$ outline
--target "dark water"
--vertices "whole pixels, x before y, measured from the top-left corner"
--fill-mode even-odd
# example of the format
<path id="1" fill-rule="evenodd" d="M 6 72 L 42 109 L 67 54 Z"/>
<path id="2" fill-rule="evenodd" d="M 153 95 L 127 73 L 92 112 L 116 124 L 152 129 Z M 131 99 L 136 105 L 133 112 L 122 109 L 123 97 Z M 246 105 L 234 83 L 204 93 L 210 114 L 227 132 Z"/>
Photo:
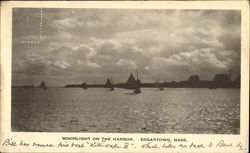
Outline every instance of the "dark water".
<path id="1" fill-rule="evenodd" d="M 29 132 L 33 131 L 56 132 L 99 132 L 144 133 L 167 133 L 208 134 L 212 133 L 217 134 L 239 134 L 240 122 L 240 89 L 218 89 L 214 90 L 204 89 L 180 89 L 168 88 L 163 91 L 152 89 L 147 89 L 143 88 L 141 94 L 133 95 L 131 90 L 119 89 L 112 91 L 103 88 L 87 89 L 87 90 L 75 88 L 49 88 L 46 90 L 35 88 L 12 88 L 12 131 L 25 131 Z"/>

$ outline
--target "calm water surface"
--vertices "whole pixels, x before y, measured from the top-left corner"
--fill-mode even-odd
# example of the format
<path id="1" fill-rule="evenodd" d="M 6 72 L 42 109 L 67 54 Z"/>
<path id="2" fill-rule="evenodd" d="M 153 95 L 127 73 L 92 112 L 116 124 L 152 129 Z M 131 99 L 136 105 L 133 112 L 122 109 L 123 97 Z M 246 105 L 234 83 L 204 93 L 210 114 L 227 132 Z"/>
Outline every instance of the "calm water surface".
<path id="1" fill-rule="evenodd" d="M 167 88 L 163 91 L 151 88 L 143 88 L 141 94 L 133 95 L 132 90 L 116 89 L 113 92 L 103 88 L 90 88 L 86 90 L 78 88 L 49 88 L 46 90 L 35 88 L 12 88 L 12 131 L 25 131 L 29 132 L 33 131 L 56 132 L 101 132 L 134 133 L 180 133 L 197 134 L 201 133 L 232 134 L 239 134 L 240 122 L 240 89 L 218 89 L 214 90 L 204 89 L 181 89 Z"/>

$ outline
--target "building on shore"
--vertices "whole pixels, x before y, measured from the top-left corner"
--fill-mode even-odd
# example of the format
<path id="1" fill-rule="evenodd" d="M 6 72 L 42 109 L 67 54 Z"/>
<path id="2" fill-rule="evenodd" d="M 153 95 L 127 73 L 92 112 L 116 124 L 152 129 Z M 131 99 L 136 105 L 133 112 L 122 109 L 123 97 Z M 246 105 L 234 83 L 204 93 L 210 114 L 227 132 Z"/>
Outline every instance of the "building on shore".
<path id="1" fill-rule="evenodd" d="M 188 80 L 190 82 L 199 82 L 200 81 L 200 77 L 197 75 L 191 75 Z"/>
<path id="2" fill-rule="evenodd" d="M 218 83 L 221 82 L 226 82 L 230 81 L 230 79 L 229 75 L 225 74 L 216 74 L 213 79 L 213 81 Z"/>
<path id="3" fill-rule="evenodd" d="M 238 88 L 237 87 L 235 83 L 235 81 L 231 81 L 231 71 L 230 69 L 228 74 L 216 74 L 213 79 L 212 83 L 211 83 L 209 88 L 236 88 L 234 87 Z"/>

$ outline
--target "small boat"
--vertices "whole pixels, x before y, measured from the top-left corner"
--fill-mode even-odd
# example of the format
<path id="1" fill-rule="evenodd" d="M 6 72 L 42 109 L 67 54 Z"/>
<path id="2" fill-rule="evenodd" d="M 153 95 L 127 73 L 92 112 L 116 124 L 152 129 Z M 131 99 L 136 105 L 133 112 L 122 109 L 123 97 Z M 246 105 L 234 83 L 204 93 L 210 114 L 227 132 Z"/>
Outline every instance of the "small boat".
<path id="1" fill-rule="evenodd" d="M 45 83 L 45 81 L 42 81 L 40 85 L 37 87 L 42 88 L 45 90 L 47 89 Z"/>
<path id="2" fill-rule="evenodd" d="M 165 89 L 161 86 L 160 85 L 158 82 L 159 81 L 156 81 L 155 86 L 157 88 L 159 88 L 159 90 L 163 90 Z"/>
<path id="3" fill-rule="evenodd" d="M 136 88 L 133 92 L 134 94 L 138 94 L 142 92 L 141 91 L 140 88 Z"/>
<path id="4" fill-rule="evenodd" d="M 135 91 L 132 93 L 137 94 L 141 93 L 141 90 L 139 89 L 135 89 L 137 90 L 133 90 Z"/>
<path id="5" fill-rule="evenodd" d="M 110 78 L 111 80 L 111 86 L 110 90 L 113 91 L 114 89 L 112 77 Z"/>
<path id="6" fill-rule="evenodd" d="M 110 91 L 113 91 L 115 89 L 112 87 L 111 86 Z"/>
<path id="7" fill-rule="evenodd" d="M 141 93 L 141 88 L 140 90 L 141 85 L 141 82 L 138 78 L 138 70 L 136 70 L 137 76 L 137 80 L 135 80 L 135 88 L 133 92 L 134 94 L 138 94 Z"/>
<path id="8" fill-rule="evenodd" d="M 84 89 L 88 89 L 87 83 L 85 82 L 81 84 L 81 87 Z"/>
<path id="9" fill-rule="evenodd" d="M 110 88 L 110 91 L 113 91 L 114 89 L 113 83 L 112 82 L 112 78 L 110 79 L 108 78 L 105 86 L 106 88 Z"/>

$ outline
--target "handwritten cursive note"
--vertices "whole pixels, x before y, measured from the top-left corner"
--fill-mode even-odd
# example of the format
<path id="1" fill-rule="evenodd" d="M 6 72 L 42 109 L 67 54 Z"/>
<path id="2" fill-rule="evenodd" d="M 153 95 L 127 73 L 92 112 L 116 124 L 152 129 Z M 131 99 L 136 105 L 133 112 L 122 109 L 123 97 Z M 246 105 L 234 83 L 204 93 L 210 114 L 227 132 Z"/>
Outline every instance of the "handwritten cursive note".
<path id="1" fill-rule="evenodd" d="M 118 149 L 122 150 L 135 149 L 155 149 L 153 150 L 162 149 L 181 149 L 185 148 L 194 149 L 211 149 L 222 148 L 230 149 L 234 148 L 238 150 L 243 152 L 247 150 L 244 148 L 241 142 L 235 143 L 229 142 L 224 140 L 220 140 L 216 142 L 200 143 L 190 141 L 190 142 L 186 140 L 182 142 L 176 141 L 172 141 L 168 138 L 167 141 L 159 141 L 162 139 L 153 139 L 156 141 L 137 141 L 137 142 L 133 139 L 122 139 L 100 138 L 89 139 L 91 138 L 85 139 L 76 139 L 72 140 L 66 139 L 67 140 L 63 139 L 61 141 L 54 143 L 29 142 L 22 140 L 16 140 L 12 138 L 9 138 L 4 140 L 4 141 L 1 145 L 4 147 L 25 147 L 48 148 L 94 148 L 113 149 L 111 150 Z M 129 141 L 124 141 L 124 140 L 128 140 Z"/>

